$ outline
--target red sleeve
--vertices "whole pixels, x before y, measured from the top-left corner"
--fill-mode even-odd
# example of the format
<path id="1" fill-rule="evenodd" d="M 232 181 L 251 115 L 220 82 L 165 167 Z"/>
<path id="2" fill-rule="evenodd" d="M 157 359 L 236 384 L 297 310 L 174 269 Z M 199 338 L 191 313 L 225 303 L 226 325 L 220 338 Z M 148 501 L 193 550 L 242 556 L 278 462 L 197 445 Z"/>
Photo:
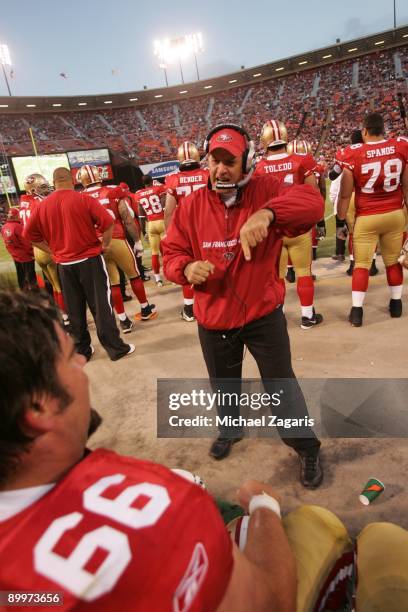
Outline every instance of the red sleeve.
<path id="1" fill-rule="evenodd" d="M 183 205 L 176 208 L 170 226 L 167 230 L 166 238 L 161 242 L 163 249 L 163 271 L 167 279 L 180 285 L 187 285 L 189 284 L 184 274 L 184 270 L 187 264 L 195 260 L 193 254 L 193 248 L 188 238 L 189 234 L 188 228 L 191 227 L 187 217 L 190 206 Z"/>
<path id="2" fill-rule="evenodd" d="M 177 199 L 177 195 L 175 191 L 178 182 L 177 177 L 177 175 L 171 175 L 166 178 L 166 192 L 170 195 L 171 195 Z"/>
<path id="3" fill-rule="evenodd" d="M 324 202 L 320 192 L 310 185 L 294 185 L 289 188 L 282 190 L 279 196 L 270 200 L 264 207 L 273 211 L 275 218 L 272 225 L 282 231 L 285 236 L 294 237 L 303 234 L 310 230 L 312 226 L 322 219 L 324 212 Z"/>
<path id="4" fill-rule="evenodd" d="M 92 219 L 98 230 L 102 233 L 108 229 L 114 224 L 115 220 L 107 211 L 104 206 L 100 204 L 98 200 L 87 195 L 88 194 L 83 194 L 84 199 L 84 203 L 86 204 L 91 215 Z"/>
<path id="5" fill-rule="evenodd" d="M 23 231 L 22 236 L 31 243 L 36 242 L 40 242 L 44 241 L 44 237 L 42 233 L 38 217 L 38 208 L 34 207 L 28 219 Z"/>
<path id="6" fill-rule="evenodd" d="M 404 158 L 406 164 L 407 162 L 408 164 L 408 139 L 404 137 L 399 137 L 397 138 L 398 146 L 398 152 L 400 152 Z"/>
<path id="7" fill-rule="evenodd" d="M 313 155 L 305 155 L 303 159 L 302 160 L 302 165 L 305 171 L 304 176 L 307 177 L 311 175 L 315 172 L 317 168 L 317 164 L 315 160 L 312 156 Z"/>

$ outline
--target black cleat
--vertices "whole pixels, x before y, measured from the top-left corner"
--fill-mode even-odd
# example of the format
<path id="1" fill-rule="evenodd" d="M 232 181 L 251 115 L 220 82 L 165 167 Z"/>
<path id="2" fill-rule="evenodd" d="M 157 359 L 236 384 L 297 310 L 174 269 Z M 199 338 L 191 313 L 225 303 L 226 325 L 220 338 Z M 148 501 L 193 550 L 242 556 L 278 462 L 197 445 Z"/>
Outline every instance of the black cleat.
<path id="1" fill-rule="evenodd" d="M 314 327 L 319 324 L 323 321 L 323 317 L 321 314 L 315 313 L 314 308 L 313 310 L 313 315 L 311 318 L 305 317 L 302 316 L 301 320 L 301 324 L 300 327 L 305 330 Z"/>
<path id="2" fill-rule="evenodd" d="M 226 457 L 230 454 L 231 449 L 234 444 L 242 440 L 242 437 L 234 438 L 225 438 L 220 436 L 212 443 L 210 450 L 210 455 L 215 459 L 220 460 Z"/>
<path id="3" fill-rule="evenodd" d="M 363 308 L 361 307 L 352 307 L 350 311 L 349 317 L 349 321 L 353 327 L 361 327 L 363 323 Z"/>
<path id="4" fill-rule="evenodd" d="M 119 321 L 121 330 L 124 334 L 129 333 L 132 331 L 133 327 L 133 323 L 127 316 L 126 319 L 122 321 L 122 320 Z"/>
<path id="5" fill-rule="evenodd" d="M 391 299 L 389 303 L 389 308 L 390 316 L 393 318 L 400 318 L 402 314 L 402 300 L 400 299 Z"/>
<path id="6" fill-rule="evenodd" d="M 319 457 L 319 452 L 314 451 L 313 453 L 304 453 L 306 452 L 299 453 L 300 465 L 300 483 L 306 488 L 311 489 L 315 489 L 319 487 L 323 480 L 323 471 Z"/>
<path id="7" fill-rule="evenodd" d="M 193 311 L 193 305 L 191 304 L 187 305 L 185 304 L 181 312 L 181 318 L 184 320 L 188 322 L 194 322 L 195 320 L 194 314 Z"/>
<path id="8" fill-rule="evenodd" d="M 347 275 L 352 276 L 354 270 L 355 262 L 354 260 L 350 260 L 350 264 L 349 267 L 346 272 Z"/>

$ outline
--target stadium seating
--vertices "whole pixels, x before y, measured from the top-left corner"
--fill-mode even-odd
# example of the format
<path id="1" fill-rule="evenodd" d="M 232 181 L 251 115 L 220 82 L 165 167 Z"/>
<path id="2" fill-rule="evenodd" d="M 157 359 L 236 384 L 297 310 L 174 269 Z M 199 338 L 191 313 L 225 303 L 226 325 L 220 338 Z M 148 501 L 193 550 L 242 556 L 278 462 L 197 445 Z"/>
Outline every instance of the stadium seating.
<path id="1" fill-rule="evenodd" d="M 339 145 L 347 143 L 351 131 L 358 126 L 365 111 L 375 109 L 383 113 L 388 135 L 394 135 L 403 129 L 396 94 L 401 91 L 405 96 L 408 73 L 408 47 L 396 49 L 381 51 L 357 58 L 326 65 L 320 68 L 213 94 L 177 101 L 120 109 L 63 113 L 7 115 L 0 115 L 0 135 L 8 154 L 33 153 L 27 127 L 32 126 L 40 153 L 104 146 L 108 146 L 115 152 L 131 153 L 139 164 L 160 161 L 172 158 L 179 141 L 187 138 L 201 144 L 210 127 L 220 122 L 235 122 L 245 125 L 254 138 L 258 137 L 262 124 L 269 118 L 281 119 L 287 124 L 290 139 L 297 135 L 310 141 L 315 150 L 321 139 L 321 152 L 330 159 Z M 396 52 L 401 59 L 402 74 L 396 79 L 395 56 Z"/>

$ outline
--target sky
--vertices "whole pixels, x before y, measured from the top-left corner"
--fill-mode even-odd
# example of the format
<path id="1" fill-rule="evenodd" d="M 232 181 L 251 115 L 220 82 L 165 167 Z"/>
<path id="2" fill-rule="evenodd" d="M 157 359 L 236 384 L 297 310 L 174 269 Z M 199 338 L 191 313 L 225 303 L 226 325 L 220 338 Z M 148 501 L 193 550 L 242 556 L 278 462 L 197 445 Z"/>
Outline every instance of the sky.
<path id="1" fill-rule="evenodd" d="M 343 41 L 393 28 L 393 0 L 289 0 L 285 2 L 274 0 L 205 0 L 201 2 L 180 0 L 87 0 L 0 0 L 0 42 L 8 45 L 12 61 L 10 84 L 13 96 L 60 96 L 123 92 L 165 86 L 164 73 L 153 54 L 153 42 L 155 38 L 169 37 L 174 38 L 199 30 L 203 35 L 204 51 L 198 58 L 200 78 L 209 78 L 238 70 L 241 66 L 250 67 L 333 44 L 338 37 Z M 396 0 L 397 27 L 408 23 L 408 3 L 404 0 Z M 194 61 L 184 61 L 183 68 L 185 82 L 196 80 Z M 181 83 L 180 68 L 176 65 L 168 68 L 169 86 Z M 8 96 L 5 81 L 0 72 L 0 96 Z"/>

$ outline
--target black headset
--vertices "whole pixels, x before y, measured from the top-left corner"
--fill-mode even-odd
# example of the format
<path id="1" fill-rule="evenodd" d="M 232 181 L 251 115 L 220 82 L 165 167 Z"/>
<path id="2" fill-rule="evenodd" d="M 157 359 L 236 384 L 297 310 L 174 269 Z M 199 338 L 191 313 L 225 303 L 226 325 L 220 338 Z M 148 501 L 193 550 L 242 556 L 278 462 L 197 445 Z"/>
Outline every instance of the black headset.
<path id="1" fill-rule="evenodd" d="M 245 175 L 249 174 L 254 167 L 256 150 L 255 149 L 255 145 L 248 133 L 245 129 L 238 125 L 233 123 L 224 123 L 216 126 L 208 133 L 203 146 L 205 152 L 208 156 L 209 150 L 209 146 L 210 140 L 214 134 L 224 129 L 229 129 L 234 130 L 243 136 L 246 141 L 246 148 L 243 154 L 242 165 L 242 170 Z"/>

